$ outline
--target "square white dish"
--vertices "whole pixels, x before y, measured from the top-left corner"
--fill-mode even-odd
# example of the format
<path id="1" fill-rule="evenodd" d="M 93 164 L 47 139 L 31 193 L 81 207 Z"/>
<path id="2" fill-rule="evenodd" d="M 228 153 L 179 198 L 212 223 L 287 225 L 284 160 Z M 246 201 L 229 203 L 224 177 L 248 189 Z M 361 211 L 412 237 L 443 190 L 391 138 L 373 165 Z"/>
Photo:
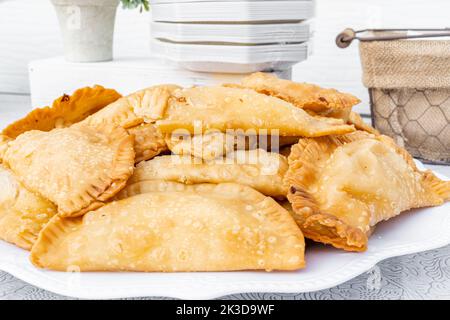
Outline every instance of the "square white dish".
<path id="1" fill-rule="evenodd" d="M 191 23 L 180 23 L 152 22 L 150 30 L 152 38 L 169 40 L 175 42 L 208 42 L 224 44 L 230 43 L 249 44 L 291 43 L 299 43 L 308 41 L 312 33 L 310 21 L 304 21 L 297 23 L 259 24 L 209 24 L 203 23 L 199 24 Z"/>
<path id="2" fill-rule="evenodd" d="M 294 272 L 255 272 L 171 273 L 65 273 L 35 269 L 28 260 L 28 252 L 0 240 L 0 269 L 9 273 L 18 278 L 38 287 L 63 295 L 74 297 L 98 299 L 150 296 L 161 296 L 190 299 L 199 299 L 214 298 L 230 294 L 249 292 L 273 292 L 284 293 L 293 292 L 297 293 L 315 291 L 335 286 L 353 278 L 373 267 L 376 263 L 387 258 L 438 248 L 450 244 L 450 202 L 439 207 L 419 209 L 401 215 L 378 225 L 369 242 L 368 251 L 361 253 L 351 253 L 318 244 L 308 243 L 306 254 L 307 265 L 305 269 Z M 439 176 L 443 179 L 449 178 Z"/>
<path id="3" fill-rule="evenodd" d="M 151 52 L 154 57 L 169 59 L 174 62 L 181 68 L 199 72 L 234 73 L 249 73 L 263 71 L 284 70 L 290 68 L 295 64 L 306 59 L 310 55 L 311 43 L 307 42 L 296 44 L 243 45 L 192 44 L 177 43 L 151 39 Z"/>
<path id="4" fill-rule="evenodd" d="M 151 14 L 153 21 L 182 22 L 229 22 L 236 23 L 241 22 L 294 21 L 298 21 L 308 19 L 314 17 L 315 7 L 314 1 L 308 0 L 274 0 L 267 1 L 211 1 L 189 2 L 184 1 L 177 3 L 172 2 L 160 3 L 157 2 L 152 4 Z"/>

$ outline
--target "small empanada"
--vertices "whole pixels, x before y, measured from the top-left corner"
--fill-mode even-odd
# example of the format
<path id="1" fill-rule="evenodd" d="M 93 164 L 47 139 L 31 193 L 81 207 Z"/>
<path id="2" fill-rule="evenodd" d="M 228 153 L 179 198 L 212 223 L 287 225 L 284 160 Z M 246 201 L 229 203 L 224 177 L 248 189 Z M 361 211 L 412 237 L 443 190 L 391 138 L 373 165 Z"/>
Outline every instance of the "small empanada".
<path id="1" fill-rule="evenodd" d="M 167 145 L 163 134 L 152 124 L 146 124 L 144 123 L 137 126 L 131 128 L 127 130 L 129 134 L 134 136 L 135 140 L 134 146 L 135 152 L 135 163 L 138 163 L 142 161 L 151 159 L 163 152 L 167 150 Z"/>
<path id="2" fill-rule="evenodd" d="M 124 97 L 107 106 L 107 107 L 87 118 L 84 122 L 91 125 L 108 124 L 113 124 L 128 129 L 136 126 L 144 122 L 144 118 L 147 114 L 143 114 L 141 110 L 151 110 L 155 112 L 166 107 L 168 101 L 173 91 L 181 88 L 179 86 L 167 84 L 155 86 L 139 91 Z"/>
<path id="3" fill-rule="evenodd" d="M 289 102 L 298 107 L 315 114 L 330 117 L 339 118 L 347 120 L 353 106 L 361 101 L 352 94 L 342 93 L 334 89 L 328 89 L 322 88 L 316 85 L 305 83 L 299 83 L 288 80 L 280 79 L 274 75 L 259 72 L 246 77 L 242 80 L 240 86 L 254 90 L 260 93 L 276 97 Z"/>
<path id="4" fill-rule="evenodd" d="M 40 231 L 46 224 L 57 212 L 56 206 L 49 201 L 36 194 L 31 192 L 24 187 L 6 167 L 0 165 L 0 239 L 4 240 L 29 251 L 37 238 Z"/>
<path id="5" fill-rule="evenodd" d="M 58 206 L 59 215 L 70 216 L 79 215 L 99 207 L 107 200 L 116 194 L 123 187 L 133 171 L 134 160 L 133 139 L 123 128 L 106 125 L 95 127 L 84 125 L 78 125 L 67 128 L 57 129 L 47 132 L 32 130 L 24 133 L 8 144 L 4 159 L 5 164 L 10 167 L 23 184 L 31 191 L 35 192 L 50 200 Z"/>
<path id="6" fill-rule="evenodd" d="M 158 110 L 165 107 L 173 91 L 181 87 L 174 85 L 158 85 L 137 92 L 124 97 L 109 105 L 86 119 L 82 124 L 96 125 L 107 124 L 111 124 L 125 128 L 131 134 L 135 136 L 136 163 L 141 161 L 150 159 L 162 152 L 168 149 L 161 131 L 152 124 L 144 124 L 144 116 L 136 113 L 142 109 L 149 110 Z"/>
<path id="7" fill-rule="evenodd" d="M 283 183 L 283 179 L 288 167 L 286 158 L 277 153 L 269 153 L 261 149 L 254 150 L 239 150 L 228 154 L 226 158 L 218 158 L 210 161 L 206 161 L 188 156 L 182 156 L 172 155 L 157 157 L 151 160 L 145 162 L 141 162 L 136 168 L 134 173 L 130 179 L 129 184 L 141 181 L 150 180 L 164 180 L 180 182 L 187 184 L 232 182 L 250 186 L 264 194 L 275 197 L 286 197 L 287 193 L 287 189 Z"/>
<path id="8" fill-rule="evenodd" d="M 229 134 L 214 130 L 200 135 L 180 135 L 170 134 L 166 136 L 166 144 L 171 152 L 178 155 L 189 155 L 206 160 L 212 160 L 225 155 L 233 151 L 240 150 L 253 150 L 258 148 L 273 152 L 278 152 L 280 148 L 298 142 L 299 137 L 279 136 L 251 135 L 238 134 L 232 130 Z"/>
<path id="9" fill-rule="evenodd" d="M 224 132 L 228 129 L 235 129 L 244 130 L 245 135 L 250 131 L 254 134 L 273 134 L 283 136 L 303 136 L 312 137 L 353 132 L 355 127 L 346 124 L 340 119 L 312 116 L 284 100 L 258 93 L 250 89 L 230 88 L 229 87 L 197 87 L 186 89 L 175 90 L 164 107 L 144 109 L 138 111 L 146 116 L 146 122 L 155 122 L 164 134 L 179 130 L 187 131 L 193 134 L 201 134 L 207 130 L 214 129 Z"/>
<path id="10" fill-rule="evenodd" d="M 76 90 L 71 96 L 67 95 L 63 95 L 54 101 L 51 107 L 39 108 L 32 111 L 23 118 L 13 123 L 3 130 L 3 134 L 11 138 L 15 138 L 24 132 L 32 130 L 49 131 L 55 128 L 67 127 L 83 120 L 89 116 L 120 98 L 121 96 L 118 92 L 112 89 L 106 89 L 101 86 L 97 85 L 92 88 L 88 87 Z"/>
<path id="11" fill-rule="evenodd" d="M 354 125 L 356 129 L 368 132 L 375 135 L 379 135 L 381 133 L 380 132 L 370 125 L 364 122 L 362 118 L 359 114 L 355 112 L 351 112 L 350 114 L 347 122 Z"/>
<path id="12" fill-rule="evenodd" d="M 153 181 L 155 190 L 110 203 L 99 209 L 88 213 L 82 217 L 72 218 L 54 217 L 41 233 L 31 253 L 31 261 L 36 266 L 53 270 L 104 271 L 181 272 L 196 271 L 269 270 L 296 270 L 304 267 L 304 239 L 302 233 L 289 213 L 275 201 L 246 186 L 234 184 L 208 184 L 188 186 L 179 183 L 173 188 L 173 183 Z"/>
<path id="13" fill-rule="evenodd" d="M 372 230 L 378 222 L 389 219 L 408 209 L 440 205 L 450 198 L 450 182 L 442 181 L 433 175 L 431 171 L 422 172 L 417 169 L 411 156 L 386 136 L 376 136 L 360 131 L 348 135 L 323 137 L 315 139 L 301 139 L 298 144 L 293 146 L 289 158 L 289 169 L 284 179 L 289 187 L 288 199 L 292 204 L 296 220 L 304 233 L 305 237 L 351 251 L 362 251 L 367 248 L 368 238 Z"/>

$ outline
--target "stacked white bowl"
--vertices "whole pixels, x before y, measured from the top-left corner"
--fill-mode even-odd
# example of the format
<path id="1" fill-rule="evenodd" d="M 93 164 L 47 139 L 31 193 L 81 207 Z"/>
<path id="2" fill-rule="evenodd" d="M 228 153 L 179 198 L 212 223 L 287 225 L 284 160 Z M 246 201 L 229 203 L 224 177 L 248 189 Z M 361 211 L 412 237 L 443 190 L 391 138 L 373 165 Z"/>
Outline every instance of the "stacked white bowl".
<path id="1" fill-rule="evenodd" d="M 247 73 L 259 71 L 287 71 L 295 64 L 306 59 L 310 50 L 310 42 L 312 31 L 310 20 L 314 15 L 314 0 L 308 0 L 153 0 L 151 7 L 152 16 L 151 29 L 151 46 L 153 55 L 174 61 L 179 67 L 202 72 L 229 73 Z"/>

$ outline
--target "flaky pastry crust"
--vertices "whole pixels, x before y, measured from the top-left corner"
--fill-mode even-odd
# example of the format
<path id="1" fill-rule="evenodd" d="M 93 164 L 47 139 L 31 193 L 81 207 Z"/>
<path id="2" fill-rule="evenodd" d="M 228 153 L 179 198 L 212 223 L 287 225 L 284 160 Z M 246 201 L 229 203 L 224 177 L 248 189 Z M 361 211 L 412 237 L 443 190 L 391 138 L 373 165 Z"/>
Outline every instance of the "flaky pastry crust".
<path id="1" fill-rule="evenodd" d="M 350 251 L 366 251 L 369 236 L 377 223 L 391 218 L 407 210 L 414 208 L 439 205 L 450 199 L 450 182 L 441 180 L 434 176 L 431 171 L 422 172 L 418 170 L 411 156 L 386 136 L 376 136 L 360 131 L 346 135 L 323 137 L 315 139 L 301 139 L 298 144 L 293 146 L 289 158 L 289 169 L 285 177 L 285 181 L 289 188 L 288 198 L 294 209 L 296 221 L 302 229 L 306 237 Z"/>
<path id="2" fill-rule="evenodd" d="M 41 233 L 31 252 L 31 262 L 38 267 L 63 271 L 71 270 L 84 271 L 134 271 L 157 272 L 257 270 L 296 270 L 304 267 L 304 241 L 302 233 L 288 212 L 272 199 L 248 187 L 235 184 L 209 184 L 189 186 L 173 183 L 153 181 L 155 190 L 110 203 L 99 209 L 77 218 L 54 217 Z"/>
<path id="3" fill-rule="evenodd" d="M 2 134 L 14 139 L 24 132 L 32 130 L 49 131 L 55 128 L 63 128 L 79 122 L 120 98 L 121 96 L 118 92 L 112 89 L 106 89 L 101 86 L 97 85 L 93 87 L 87 87 L 76 90 L 72 95 L 64 95 L 55 100 L 51 107 L 38 108 L 33 110 L 23 118 L 16 121 L 3 130 Z"/>
<path id="4" fill-rule="evenodd" d="M 47 132 L 33 130 L 24 133 L 10 143 L 4 158 L 5 162 L 28 189 L 39 194 L 55 203 L 61 216 L 76 216 L 99 207 L 107 200 L 112 197 L 124 187 L 133 170 L 134 159 L 133 138 L 122 128 L 109 125 L 102 125 L 95 127 L 83 125 L 55 130 Z"/>

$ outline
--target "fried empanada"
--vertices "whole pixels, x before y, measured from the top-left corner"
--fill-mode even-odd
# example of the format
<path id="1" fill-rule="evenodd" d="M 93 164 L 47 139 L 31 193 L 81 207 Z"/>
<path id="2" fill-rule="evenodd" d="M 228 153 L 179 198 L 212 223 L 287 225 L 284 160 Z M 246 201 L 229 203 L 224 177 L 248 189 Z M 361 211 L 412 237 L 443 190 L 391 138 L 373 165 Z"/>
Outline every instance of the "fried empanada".
<path id="1" fill-rule="evenodd" d="M 422 172 L 417 169 L 411 156 L 386 136 L 376 136 L 360 131 L 348 135 L 323 137 L 315 139 L 301 139 L 298 144 L 293 146 L 289 158 L 289 169 L 284 179 L 289 187 L 288 199 L 292 203 L 296 220 L 306 237 L 321 242 L 331 244 L 336 247 L 351 251 L 363 251 L 367 248 L 368 238 L 372 230 L 378 222 L 389 219 L 408 209 L 440 205 L 450 198 L 450 182 L 442 181 L 433 175 L 431 171 Z"/>
<path id="2" fill-rule="evenodd" d="M 79 125 L 67 128 L 57 129 L 47 132 L 34 130 L 26 132 L 9 143 L 3 160 L 29 190 L 37 193 L 50 200 L 57 205 L 59 214 L 63 216 L 70 216 L 79 215 L 99 207 L 124 187 L 133 170 L 134 161 L 133 138 L 122 128 L 109 125 L 103 125 L 96 127 L 84 125 Z"/>
<path id="3" fill-rule="evenodd" d="M 368 132 L 375 135 L 379 135 L 381 133 L 380 132 L 370 125 L 364 122 L 362 118 L 359 114 L 355 112 L 351 112 L 348 119 L 348 123 L 354 125 L 356 129 Z"/>
<path id="4" fill-rule="evenodd" d="M 272 199 L 248 187 L 235 184 L 208 184 L 189 186 L 178 184 L 175 188 L 171 183 L 154 181 L 156 191 L 141 194 L 110 203 L 99 209 L 77 218 L 54 217 L 41 233 L 31 253 L 31 260 L 35 266 L 54 270 L 172 272 L 205 271 L 259 270 L 296 270 L 304 267 L 304 239 L 300 230 L 288 212 Z"/>
<path id="5" fill-rule="evenodd" d="M 228 154 L 226 158 L 220 158 L 209 161 L 193 158 L 189 156 L 183 156 L 171 155 L 158 157 L 146 162 L 141 162 L 136 168 L 134 173 L 130 179 L 129 183 L 133 183 L 148 180 L 164 180 L 180 182 L 187 184 L 232 182 L 249 186 L 259 191 L 264 194 L 275 197 L 286 197 L 287 193 L 287 189 L 283 183 L 283 179 L 288 167 L 286 158 L 277 153 L 269 153 L 261 149 L 247 151 L 245 150 L 239 150 Z"/>
<path id="6" fill-rule="evenodd" d="M 39 108 L 32 111 L 23 118 L 13 123 L 3 130 L 3 134 L 11 138 L 15 138 L 24 132 L 32 130 L 49 131 L 55 128 L 67 127 L 83 120 L 89 116 L 120 98 L 121 96 L 118 92 L 112 89 L 106 89 L 101 86 L 97 85 L 93 87 L 86 87 L 75 91 L 71 96 L 67 95 L 63 95 L 54 101 L 51 107 Z"/>
<path id="7" fill-rule="evenodd" d="M 347 120 L 353 106 L 361 101 L 351 94 L 342 93 L 334 89 L 328 89 L 322 88 L 316 85 L 305 83 L 299 83 L 288 80 L 280 79 L 274 75 L 258 72 L 244 78 L 239 86 L 255 90 L 260 93 L 276 97 L 289 102 L 298 107 L 315 114 L 330 117 L 339 118 Z M 231 87 L 236 85 L 227 85 Z"/>
<path id="8" fill-rule="evenodd" d="M 153 124 L 146 124 L 144 123 L 137 126 L 128 129 L 128 133 L 134 136 L 135 140 L 134 146 L 135 152 L 135 163 L 151 159 L 163 152 L 167 150 L 167 145 L 165 141 L 164 136 Z"/>
<path id="9" fill-rule="evenodd" d="M 107 106 L 107 107 L 87 118 L 84 122 L 91 125 L 108 124 L 113 124 L 128 129 L 143 123 L 146 116 L 152 116 L 152 114 L 143 113 L 142 110 L 150 110 L 157 113 L 162 109 L 165 109 L 168 101 L 173 91 L 181 88 L 179 86 L 167 84 L 155 86 L 139 91 L 124 97 Z"/>
<path id="10" fill-rule="evenodd" d="M 255 90 L 223 87 L 194 87 L 194 88 L 174 90 L 165 107 L 152 108 L 139 110 L 140 114 L 146 115 L 146 121 L 155 122 L 163 133 L 171 133 L 179 129 L 186 130 L 192 134 L 197 134 L 200 129 L 202 133 L 213 128 L 225 133 L 227 129 L 244 130 L 244 134 L 249 134 L 248 130 L 255 134 L 274 134 L 282 136 L 303 136 L 312 137 L 353 132 L 355 127 L 346 124 L 340 119 L 311 116 L 303 110 L 283 100 L 255 92 Z"/>
<path id="11" fill-rule="evenodd" d="M 0 166 L 0 239 L 4 240 L 29 251 L 35 242 L 41 230 L 46 224 L 57 212 L 56 206 L 49 201 L 36 194 L 29 191 L 18 181 L 10 170 L 1 165 Z"/>
<path id="12" fill-rule="evenodd" d="M 166 144 L 171 152 L 178 155 L 189 155 L 206 160 L 212 160 L 223 156 L 233 151 L 242 150 L 253 150 L 258 148 L 273 152 L 278 152 L 280 148 L 298 142 L 299 137 L 288 137 L 256 135 L 247 135 L 237 133 L 233 131 L 225 133 L 218 131 L 214 131 L 199 135 L 181 135 L 169 134 L 166 138 Z"/>
<path id="13" fill-rule="evenodd" d="M 150 159 L 162 152 L 168 150 L 162 133 L 152 123 L 144 124 L 144 116 L 136 112 L 143 109 L 156 111 L 165 107 L 173 91 L 181 87 L 174 85 L 159 85 L 142 90 L 124 97 L 109 105 L 100 111 L 87 118 L 81 125 L 87 124 L 92 125 L 111 124 L 122 127 L 126 129 L 135 136 L 136 163 L 141 161 Z"/>

